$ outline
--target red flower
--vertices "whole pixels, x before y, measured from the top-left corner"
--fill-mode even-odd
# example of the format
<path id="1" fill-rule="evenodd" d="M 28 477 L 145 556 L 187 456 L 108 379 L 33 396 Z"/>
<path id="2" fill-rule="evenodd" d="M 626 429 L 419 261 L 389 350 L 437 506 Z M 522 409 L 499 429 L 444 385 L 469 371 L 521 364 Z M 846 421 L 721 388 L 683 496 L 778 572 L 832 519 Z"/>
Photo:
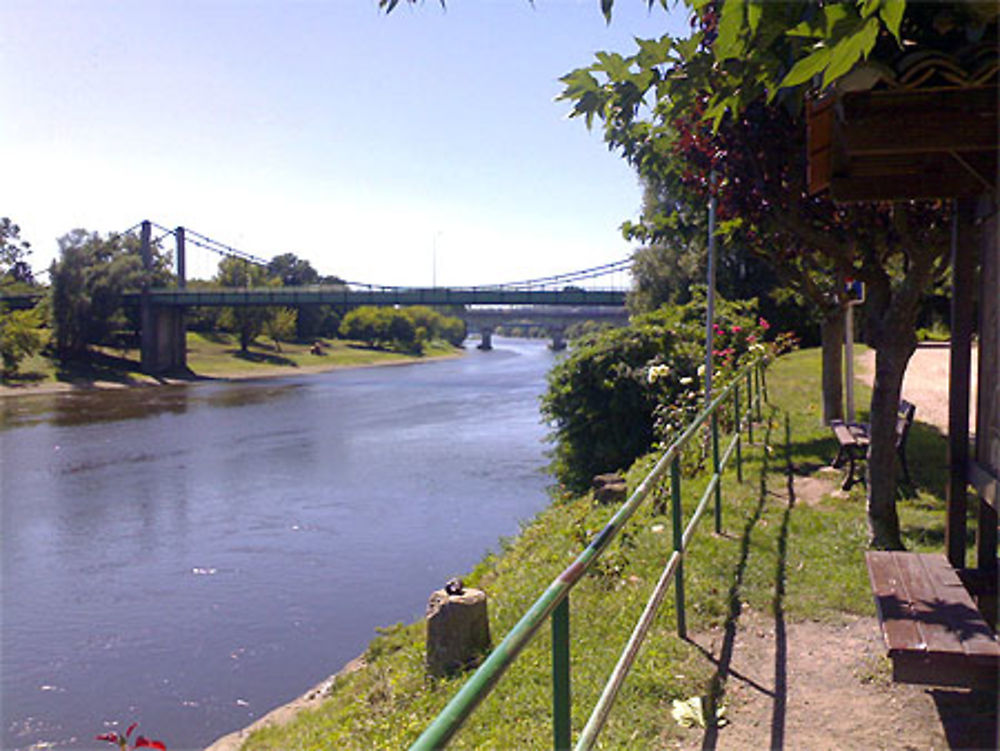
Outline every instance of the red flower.
<path id="1" fill-rule="evenodd" d="M 105 733 L 95 736 L 95 739 L 112 743 L 117 744 L 122 751 L 129 751 L 128 740 L 139 723 L 132 723 L 126 730 L 124 735 L 120 736 L 114 732 Z M 141 735 L 139 735 L 131 747 L 132 751 L 139 748 L 148 748 L 157 749 L 160 751 L 166 751 L 166 747 L 163 742 L 156 740 L 150 740 Z"/>
<path id="2" fill-rule="evenodd" d="M 768 321 L 762 317 L 757 321 L 760 328 L 766 331 L 771 327 Z"/>

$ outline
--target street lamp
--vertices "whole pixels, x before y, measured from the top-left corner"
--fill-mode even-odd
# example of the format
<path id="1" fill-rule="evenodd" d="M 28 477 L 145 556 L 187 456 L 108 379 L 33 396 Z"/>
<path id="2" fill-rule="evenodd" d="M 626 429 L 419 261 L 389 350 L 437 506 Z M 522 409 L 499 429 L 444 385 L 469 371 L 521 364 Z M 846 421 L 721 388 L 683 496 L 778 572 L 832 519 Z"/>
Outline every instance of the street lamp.
<path id="1" fill-rule="evenodd" d="M 438 237 L 443 234 L 443 230 L 438 230 L 433 234 L 432 241 L 432 287 L 436 289 L 436 265 L 437 243 Z"/>

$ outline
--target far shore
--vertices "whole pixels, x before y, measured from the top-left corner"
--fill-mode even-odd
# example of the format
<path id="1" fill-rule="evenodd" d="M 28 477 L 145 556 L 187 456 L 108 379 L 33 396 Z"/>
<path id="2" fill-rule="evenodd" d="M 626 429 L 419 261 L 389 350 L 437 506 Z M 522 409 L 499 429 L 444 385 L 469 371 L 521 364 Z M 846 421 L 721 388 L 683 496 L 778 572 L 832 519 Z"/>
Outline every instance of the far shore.
<path id="1" fill-rule="evenodd" d="M 453 352 L 431 354 L 418 357 L 403 355 L 382 359 L 374 362 L 346 363 L 341 362 L 319 363 L 314 365 L 250 366 L 243 370 L 228 370 L 224 373 L 203 372 L 184 375 L 168 375 L 158 376 L 123 372 L 123 380 L 93 379 L 84 378 L 62 381 L 47 380 L 39 383 L 27 383 L 14 385 L 0 384 L 0 399 L 87 391 L 184 385 L 208 382 L 228 382 L 270 379 L 307 374 L 316 374 L 347 369 L 396 366 L 455 358 L 464 355 L 463 351 L 457 349 Z"/>
<path id="2" fill-rule="evenodd" d="M 234 357 L 227 357 L 224 368 L 194 366 L 199 370 L 183 374 L 148 375 L 126 367 L 108 377 L 82 375 L 65 380 L 54 380 L 51 376 L 36 381 L 26 380 L 20 384 L 0 383 L 0 398 L 32 396 L 130 388 L 146 388 L 152 386 L 177 386 L 196 383 L 242 381 L 280 378 L 350 369 L 382 367 L 451 359 L 463 355 L 465 350 L 456 349 L 446 352 L 438 351 L 420 356 L 378 352 L 378 359 L 348 362 L 338 360 L 332 351 L 321 357 L 330 358 L 327 362 L 304 364 L 291 360 L 285 365 L 271 365 L 248 362 L 241 367 Z"/>

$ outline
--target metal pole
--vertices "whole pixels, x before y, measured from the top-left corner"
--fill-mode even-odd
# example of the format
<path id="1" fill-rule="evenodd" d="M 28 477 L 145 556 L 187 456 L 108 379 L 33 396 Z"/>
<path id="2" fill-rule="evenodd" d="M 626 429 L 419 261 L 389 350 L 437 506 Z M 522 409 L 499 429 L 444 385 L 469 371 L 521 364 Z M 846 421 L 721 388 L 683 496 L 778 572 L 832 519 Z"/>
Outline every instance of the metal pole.
<path id="1" fill-rule="evenodd" d="M 713 411 L 711 418 L 711 430 L 713 465 L 713 472 L 717 479 L 714 492 L 714 510 L 715 530 L 716 534 L 721 534 L 721 479 L 719 455 L 718 430 L 718 419 L 717 412 Z"/>
<path id="2" fill-rule="evenodd" d="M 747 370 L 746 375 L 747 399 L 747 404 L 748 408 L 747 412 L 748 432 L 748 441 L 752 444 L 754 440 L 753 435 L 753 423 L 754 419 L 753 414 L 753 396 L 752 375 L 751 370 Z"/>
<path id="3" fill-rule="evenodd" d="M 742 422 L 740 412 L 740 394 L 738 382 L 736 382 L 734 389 L 734 407 L 733 412 L 736 435 L 737 478 L 739 483 L 743 483 L 742 459 L 741 452 Z"/>
<path id="4" fill-rule="evenodd" d="M 854 360 L 853 345 L 854 341 L 853 320 L 853 305 L 849 303 L 846 308 L 845 315 L 845 377 L 847 422 L 851 423 L 855 422 L 854 381 Z"/>
<path id="5" fill-rule="evenodd" d="M 716 182 L 716 175 L 714 168 L 710 174 L 710 181 L 708 241 L 708 280 L 706 326 L 705 381 L 705 404 L 710 403 L 712 394 L 713 352 L 714 339 L 715 278 L 716 274 L 715 266 L 716 244 L 715 234 L 717 201 L 715 194 Z"/>
<path id="6" fill-rule="evenodd" d="M 568 595 L 556 607 L 551 616 L 552 636 L 553 688 L 553 746 L 556 751 L 563 751 L 571 748 L 571 712 L 569 600 Z"/>
<path id="7" fill-rule="evenodd" d="M 674 550 L 680 554 L 675 577 L 675 593 L 677 628 L 679 637 L 686 638 L 686 624 L 683 565 L 683 537 L 681 512 L 681 477 L 679 457 L 675 457 L 671 464 L 671 488 L 673 543 Z"/>

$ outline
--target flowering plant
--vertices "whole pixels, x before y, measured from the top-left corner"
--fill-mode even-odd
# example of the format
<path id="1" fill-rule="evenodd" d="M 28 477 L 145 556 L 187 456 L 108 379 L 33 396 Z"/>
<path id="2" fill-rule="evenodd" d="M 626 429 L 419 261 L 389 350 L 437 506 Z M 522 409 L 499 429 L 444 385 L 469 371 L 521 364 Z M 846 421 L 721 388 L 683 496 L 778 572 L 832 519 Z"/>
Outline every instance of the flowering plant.
<path id="1" fill-rule="evenodd" d="M 148 739 L 142 735 L 137 736 L 134 742 L 130 745 L 130 737 L 139 723 L 132 723 L 127 729 L 123 735 L 113 732 L 106 733 L 95 736 L 96 740 L 106 741 L 115 744 L 119 746 L 120 751 L 127 751 L 142 748 L 148 748 L 157 749 L 161 751 L 166 751 L 166 746 L 162 741 Z"/>

